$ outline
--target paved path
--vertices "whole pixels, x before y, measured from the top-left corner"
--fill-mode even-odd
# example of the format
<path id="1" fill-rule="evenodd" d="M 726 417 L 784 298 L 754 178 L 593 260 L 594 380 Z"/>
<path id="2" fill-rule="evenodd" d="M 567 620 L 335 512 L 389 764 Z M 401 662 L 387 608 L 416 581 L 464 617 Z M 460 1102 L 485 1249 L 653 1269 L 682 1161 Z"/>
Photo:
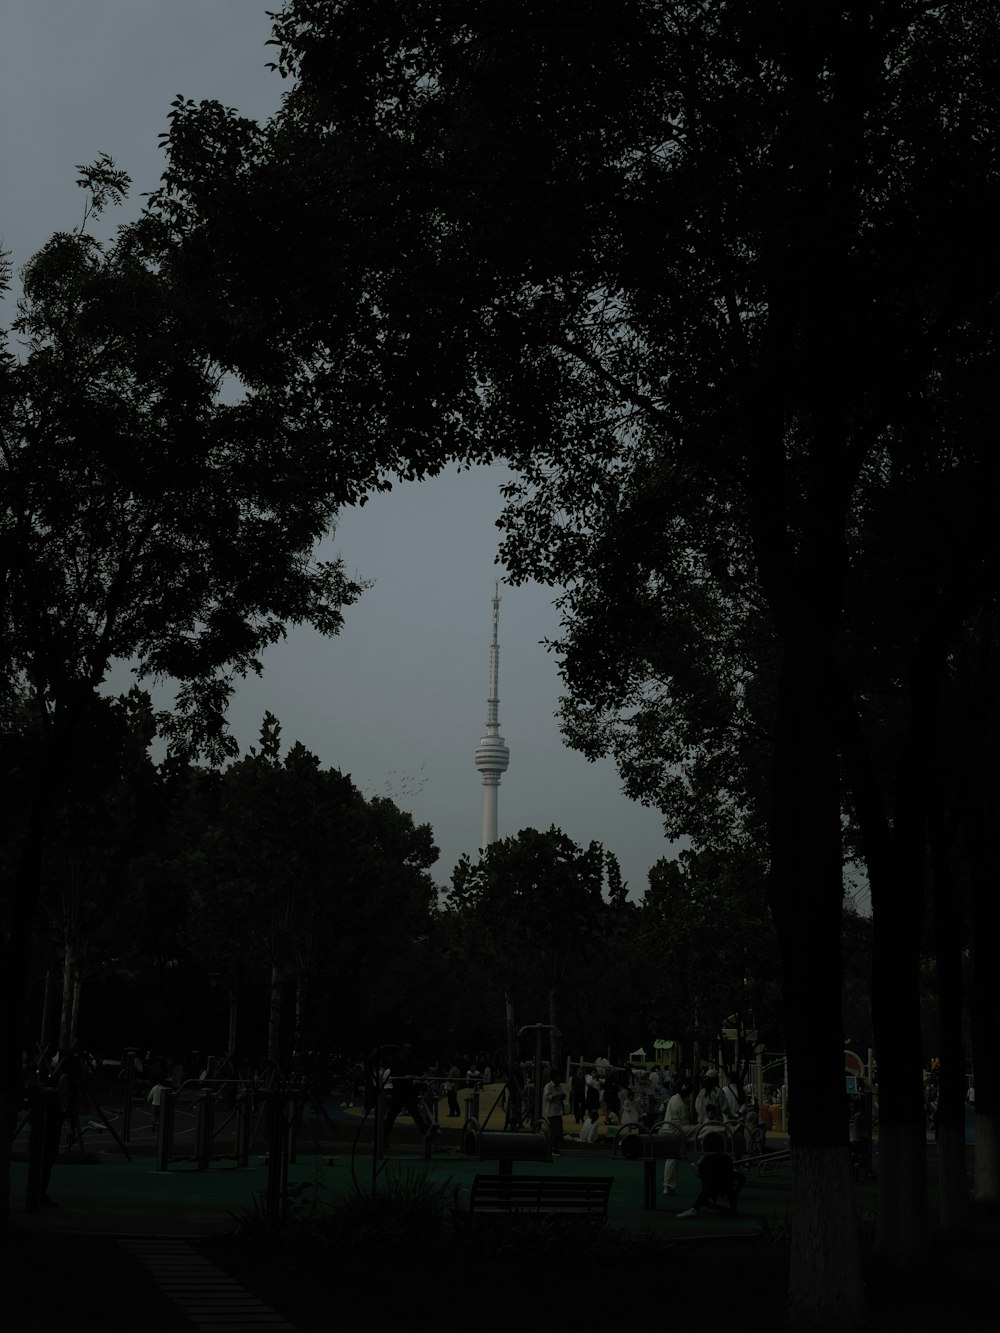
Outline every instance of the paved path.
<path id="1" fill-rule="evenodd" d="M 296 1329 L 294 1325 L 239 1284 L 215 1265 L 195 1252 L 187 1241 L 178 1238 L 121 1238 L 119 1244 L 124 1252 L 150 1274 L 162 1295 L 173 1303 L 192 1326 L 207 1333 L 267 1333 L 271 1330 L 280 1333 Z"/>

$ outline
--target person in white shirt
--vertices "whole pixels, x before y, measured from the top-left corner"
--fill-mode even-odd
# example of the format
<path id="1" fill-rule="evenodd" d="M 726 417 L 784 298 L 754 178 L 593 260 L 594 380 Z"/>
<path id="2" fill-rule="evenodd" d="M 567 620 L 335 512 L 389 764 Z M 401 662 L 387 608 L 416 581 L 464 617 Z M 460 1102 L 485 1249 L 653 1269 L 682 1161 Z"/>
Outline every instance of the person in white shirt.
<path id="1" fill-rule="evenodd" d="M 599 1113 L 592 1111 L 587 1113 L 587 1116 L 580 1130 L 579 1138 L 582 1143 L 595 1144 L 599 1141 Z"/>
<path id="2" fill-rule="evenodd" d="M 718 1114 L 712 1118 L 722 1120 L 724 1115 L 723 1097 L 718 1085 L 717 1075 L 711 1074 L 705 1076 L 704 1080 L 695 1100 L 695 1113 L 699 1124 L 704 1124 L 709 1118 L 707 1107 L 712 1104 L 716 1109 Z"/>
<path id="3" fill-rule="evenodd" d="M 677 1090 L 668 1101 L 664 1119 L 664 1131 L 683 1135 L 686 1143 L 697 1135 L 698 1125 L 692 1121 L 690 1106 L 691 1085 L 685 1080 L 681 1080 Z M 678 1159 L 672 1158 L 664 1160 L 663 1193 L 669 1195 L 676 1195 L 677 1181 Z"/>
<path id="4" fill-rule="evenodd" d="M 163 1081 L 158 1081 L 151 1087 L 146 1100 L 152 1105 L 154 1125 L 159 1123 L 162 1094 L 165 1088 L 170 1090 L 172 1086 L 170 1078 Z"/>
<path id="5" fill-rule="evenodd" d="M 559 1153 L 563 1135 L 563 1117 L 565 1110 L 565 1094 L 553 1070 L 549 1081 L 544 1085 L 542 1097 L 542 1117 L 548 1120 L 550 1131 L 550 1139 L 553 1153 Z"/>
<path id="6" fill-rule="evenodd" d="M 623 1089 L 620 1104 L 619 1123 L 621 1127 L 638 1124 L 640 1120 L 639 1108 L 629 1089 Z"/>

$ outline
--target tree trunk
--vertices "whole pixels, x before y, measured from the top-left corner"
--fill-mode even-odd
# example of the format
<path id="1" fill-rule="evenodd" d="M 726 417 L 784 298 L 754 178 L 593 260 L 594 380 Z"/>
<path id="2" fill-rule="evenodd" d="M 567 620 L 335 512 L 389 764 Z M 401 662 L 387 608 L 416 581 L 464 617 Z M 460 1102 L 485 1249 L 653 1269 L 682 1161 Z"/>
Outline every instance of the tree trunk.
<path id="1" fill-rule="evenodd" d="M 960 1231 L 966 1225 L 968 1197 L 965 1157 L 965 1056 L 962 1031 L 964 1002 L 962 944 L 964 916 L 961 894 L 956 898 L 950 868 L 950 838 L 944 828 L 936 828 L 932 840 L 932 876 L 938 1000 L 941 1031 L 941 1046 L 937 1117 L 937 1137 L 940 1223 L 944 1230 Z"/>
<path id="2" fill-rule="evenodd" d="M 880 1098 L 878 1141 L 878 1209 L 876 1231 L 876 1247 L 880 1264 L 900 1274 L 914 1272 L 918 1261 L 926 1255 L 927 1246 L 926 1135 L 922 1111 L 918 1125 L 891 1117 L 883 1124 Z"/>
<path id="3" fill-rule="evenodd" d="M 912 922 L 904 923 L 905 910 L 899 902 L 893 909 L 873 891 L 873 1016 L 878 1064 L 878 1198 L 876 1248 L 880 1261 L 902 1273 L 916 1271 L 925 1258 L 927 1247 L 926 1132 L 919 1019 L 919 934 Z M 911 900 L 910 916 L 919 915 Z"/>
<path id="4" fill-rule="evenodd" d="M 832 654 L 843 603 L 845 478 L 837 464 L 843 457 L 835 412 L 826 414 L 823 439 L 814 439 L 803 509 L 789 520 L 790 478 L 786 475 L 784 423 L 774 412 L 784 337 L 791 337 L 780 305 L 773 310 L 772 345 L 761 374 L 750 493 L 755 558 L 783 648 L 773 732 L 773 776 L 771 786 L 769 899 L 780 946 L 794 1177 L 793 1212 L 786 1322 L 797 1333 L 852 1333 L 866 1326 L 845 1090 L 841 1004 L 843 896 L 843 861 L 839 740 L 845 692 Z M 794 527 L 802 531 L 799 544 L 790 536 Z"/>
<path id="5" fill-rule="evenodd" d="M 964 1112 L 961 1120 L 938 1122 L 937 1138 L 939 1196 L 939 1216 L 942 1230 L 960 1233 L 967 1223 L 969 1194 L 966 1167 Z"/>
<path id="6" fill-rule="evenodd" d="M 301 975 L 296 979 L 295 993 L 294 1024 L 292 1050 L 295 1055 L 299 1056 L 304 1052 L 303 1035 L 303 1019 L 305 1004 L 305 989 L 303 979 Z"/>
<path id="7" fill-rule="evenodd" d="M 792 1220 L 792 1266 L 786 1308 L 786 1328 L 797 1333 L 824 1333 L 828 1330 L 863 1329 L 866 1325 L 859 1264 L 853 1170 L 846 1147 L 792 1146 L 793 1215 Z M 834 1293 L 828 1306 L 817 1300 L 817 1292 Z"/>
<path id="8" fill-rule="evenodd" d="M 982 799 L 974 804 L 969 821 L 970 870 L 972 893 L 972 1045 L 975 1097 L 975 1152 L 974 1197 L 979 1203 L 1000 1204 L 1000 1072 L 996 1053 L 1000 1045 L 1000 1002 L 996 985 L 996 945 L 1000 928 L 1000 903 L 996 892 L 994 868 L 984 832 Z"/>
<path id="9" fill-rule="evenodd" d="M 787 651 L 779 683 L 779 709 L 775 731 L 770 890 L 772 909 L 781 948 L 794 1181 L 789 1285 L 786 1310 L 787 1327 L 799 1333 L 844 1333 L 866 1327 L 845 1097 L 841 995 L 842 850 L 840 832 L 840 783 L 832 689 L 832 665 L 822 649 L 805 643 L 795 651 Z"/>
<path id="10" fill-rule="evenodd" d="M 40 1026 L 39 1043 L 40 1051 L 44 1054 L 50 1047 L 53 1040 L 56 1012 L 59 1005 L 59 993 L 56 964 L 52 961 L 46 969 L 44 985 L 42 1018 Z"/>
<path id="11" fill-rule="evenodd" d="M 76 1042 L 79 1029 L 79 1021 L 82 993 L 82 987 L 84 978 L 82 960 L 78 957 L 74 968 L 73 989 L 70 1022 L 70 1040 L 71 1044 Z"/>
<path id="12" fill-rule="evenodd" d="M 9 1220 L 12 1202 L 10 1171 L 13 1142 L 22 1100 L 19 1089 L 16 1095 L 12 1095 L 4 1089 L 0 1089 L 0 1172 L 0 1228 L 5 1228 Z"/>
<path id="13" fill-rule="evenodd" d="M 228 1022 L 227 1055 L 232 1061 L 236 1048 L 238 1029 L 239 997 L 238 986 L 230 986 L 228 990 Z"/>
<path id="14" fill-rule="evenodd" d="M 280 1045 L 280 1032 L 282 1013 L 283 989 L 283 972 L 278 964 L 273 964 L 271 972 L 267 1052 L 267 1059 L 273 1069 L 279 1067 Z"/>
<path id="15" fill-rule="evenodd" d="M 508 1076 L 508 1099 L 504 1126 L 508 1129 L 519 1129 L 523 1112 L 523 1084 L 518 1060 L 514 1005 L 512 991 L 504 990 L 504 997 Z"/>
<path id="16" fill-rule="evenodd" d="M 550 1062 L 554 1077 L 560 1078 L 561 1046 L 561 1037 L 557 1022 L 558 1014 L 558 994 L 557 987 L 553 984 L 548 987 L 548 1022 L 550 1026 Z"/>
<path id="17" fill-rule="evenodd" d="M 10 1163 L 15 1124 L 22 1101 L 22 1044 L 26 1038 L 26 1013 L 33 924 L 40 892 L 43 837 L 54 786 L 47 771 L 34 796 L 15 871 L 13 899 L 8 908 L 8 929 L 5 940 L 0 937 L 0 1124 L 0 1228 L 8 1224 L 11 1202 Z M 51 772 L 58 772 L 58 752 L 52 756 Z"/>
<path id="18" fill-rule="evenodd" d="M 910 697 L 907 725 L 895 759 L 891 834 L 869 830 L 867 840 L 874 852 L 867 854 L 873 903 L 873 955 L 872 1006 L 878 1062 L 878 1200 L 876 1250 L 881 1262 L 902 1274 L 917 1272 L 927 1253 L 926 1124 L 922 1070 L 923 1060 L 920 1026 L 920 964 L 929 832 L 928 811 L 934 804 L 935 757 L 938 749 L 941 682 L 950 637 L 947 607 L 930 617 L 912 653 L 908 678 Z"/>
<path id="19" fill-rule="evenodd" d="M 1000 1200 L 1000 1116 L 996 1111 L 980 1111 L 977 1106 L 975 1114 L 975 1155 L 974 1196 L 977 1202 L 996 1205 Z"/>
<path id="20" fill-rule="evenodd" d="M 913 1270 L 924 1260 L 927 1246 L 926 1138 L 919 1018 L 919 942 L 912 939 L 913 923 L 905 924 L 882 897 L 877 896 L 873 888 L 873 1016 L 878 1064 L 878 1202 L 876 1248 L 882 1262 L 902 1272 Z"/>
<path id="21" fill-rule="evenodd" d="M 67 933 L 64 944 L 62 990 L 59 1041 L 59 1052 L 62 1057 L 68 1051 L 72 1042 L 72 1015 L 73 995 L 76 976 L 76 948 L 74 939 L 71 933 Z"/>

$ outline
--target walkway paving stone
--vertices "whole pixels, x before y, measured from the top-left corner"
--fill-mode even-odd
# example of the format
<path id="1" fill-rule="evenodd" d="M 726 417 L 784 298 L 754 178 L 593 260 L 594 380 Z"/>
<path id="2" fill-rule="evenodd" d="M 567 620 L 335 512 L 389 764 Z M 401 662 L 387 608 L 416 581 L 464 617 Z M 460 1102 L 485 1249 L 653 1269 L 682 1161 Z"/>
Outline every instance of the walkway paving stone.
<path id="1" fill-rule="evenodd" d="M 184 1240 L 159 1237 L 131 1237 L 119 1239 L 119 1244 L 124 1251 L 150 1273 L 161 1292 L 173 1302 L 197 1330 L 238 1330 L 242 1333 L 254 1333 L 258 1330 L 293 1331 L 297 1327 L 249 1292 L 223 1271 L 200 1255 Z"/>

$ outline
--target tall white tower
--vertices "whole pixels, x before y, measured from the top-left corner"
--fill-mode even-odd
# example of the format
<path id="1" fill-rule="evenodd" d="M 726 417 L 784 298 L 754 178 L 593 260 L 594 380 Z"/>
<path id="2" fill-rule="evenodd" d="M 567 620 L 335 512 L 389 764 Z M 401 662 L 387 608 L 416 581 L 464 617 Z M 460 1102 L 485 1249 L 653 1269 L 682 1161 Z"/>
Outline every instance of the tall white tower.
<path id="1" fill-rule="evenodd" d="M 475 751 L 475 764 L 481 774 L 484 787 L 482 838 L 481 846 L 483 850 L 498 838 L 498 788 L 502 775 L 509 766 L 509 749 L 499 732 L 498 711 L 498 663 L 499 659 L 498 628 L 500 598 L 498 582 L 493 600 L 492 637 L 490 660 L 490 681 L 486 733 L 481 739 Z"/>

